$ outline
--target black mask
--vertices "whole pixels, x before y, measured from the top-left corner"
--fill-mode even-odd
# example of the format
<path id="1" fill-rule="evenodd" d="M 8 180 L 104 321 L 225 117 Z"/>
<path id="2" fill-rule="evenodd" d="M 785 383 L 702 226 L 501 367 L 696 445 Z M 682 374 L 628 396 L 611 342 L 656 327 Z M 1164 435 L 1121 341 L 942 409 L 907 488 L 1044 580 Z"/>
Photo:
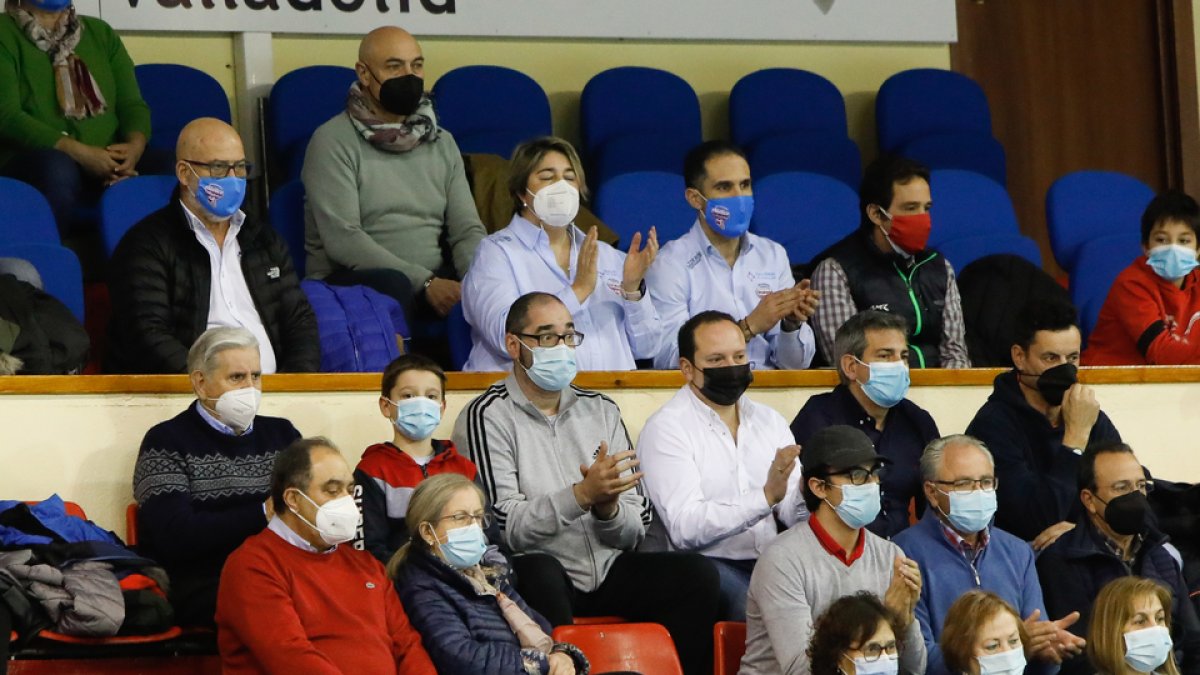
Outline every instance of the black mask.
<path id="1" fill-rule="evenodd" d="M 1132 535 L 1143 534 L 1146 529 L 1146 515 L 1149 508 L 1147 496 L 1140 491 L 1135 490 L 1129 493 L 1113 499 L 1107 502 L 1103 515 L 1103 519 L 1115 533 L 1123 535 Z"/>
<path id="2" fill-rule="evenodd" d="M 423 78 L 414 74 L 409 74 L 391 78 L 385 81 L 380 80 L 370 71 L 373 78 L 380 84 L 379 102 L 384 109 L 393 114 L 406 117 L 414 113 L 422 100 L 424 89 Z"/>
<path id="3" fill-rule="evenodd" d="M 750 364 L 746 364 L 708 368 L 701 371 L 704 377 L 704 385 L 698 389 L 706 398 L 718 405 L 726 406 L 735 404 L 753 381 L 753 374 Z"/>
<path id="4" fill-rule="evenodd" d="M 1044 399 L 1052 406 L 1060 406 L 1067 390 L 1077 383 L 1077 367 L 1070 363 L 1065 363 L 1046 370 L 1037 377 L 1036 386 Z"/>

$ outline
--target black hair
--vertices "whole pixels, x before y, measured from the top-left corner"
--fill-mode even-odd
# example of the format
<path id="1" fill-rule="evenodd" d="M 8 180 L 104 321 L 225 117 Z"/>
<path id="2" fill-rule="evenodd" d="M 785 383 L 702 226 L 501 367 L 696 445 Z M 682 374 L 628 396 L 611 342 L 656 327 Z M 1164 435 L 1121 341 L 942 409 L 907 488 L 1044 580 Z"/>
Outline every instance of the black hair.
<path id="1" fill-rule="evenodd" d="M 727 313 L 715 310 L 706 310 L 691 317 L 680 327 L 677 336 L 679 356 L 686 359 L 695 364 L 695 332 L 700 326 L 728 321 L 736 326 L 737 322 L 732 316 Z"/>
<path id="2" fill-rule="evenodd" d="M 874 227 L 867 214 L 867 207 L 873 204 L 885 209 L 890 209 L 894 196 L 894 187 L 897 183 L 905 185 L 915 178 L 921 178 L 930 183 L 930 170 L 924 165 L 914 160 L 897 155 L 886 154 L 880 156 L 865 169 L 860 186 L 860 215 L 862 226 L 866 228 Z"/>
<path id="3" fill-rule="evenodd" d="M 1192 230 L 1193 234 L 1200 236 L 1200 205 L 1190 196 L 1180 190 L 1168 190 L 1155 197 L 1146 208 L 1141 218 L 1141 240 L 1143 244 L 1148 246 L 1151 232 L 1155 226 L 1168 221 L 1179 221 L 1184 223 Z"/>
<path id="4" fill-rule="evenodd" d="M 532 307 L 543 302 L 557 302 L 561 304 L 561 300 L 554 295 L 546 292 L 534 291 L 520 296 L 511 306 L 505 321 L 505 333 L 517 334 L 521 333 L 527 320 L 528 314 Z"/>
<path id="5" fill-rule="evenodd" d="M 1094 494 L 1098 488 L 1095 477 L 1095 465 L 1097 457 L 1104 454 L 1133 454 L 1132 448 L 1126 443 L 1119 441 L 1104 441 L 1089 446 L 1082 454 L 1077 476 L 1079 490 L 1089 490 Z"/>
<path id="6" fill-rule="evenodd" d="M 813 478 L 824 481 L 828 480 L 828 474 L 831 468 L 830 466 L 824 464 L 805 470 L 801 479 L 801 491 L 804 502 L 809 513 L 814 517 L 819 507 L 823 500 L 814 493 L 809 485 L 809 479 Z"/>
<path id="7" fill-rule="evenodd" d="M 706 162 L 713 158 L 731 154 L 746 159 L 744 151 L 738 146 L 730 142 L 722 140 L 714 140 L 704 142 L 692 148 L 685 156 L 683 164 L 683 175 L 686 186 L 699 190 L 706 176 Z"/>
<path id="8" fill-rule="evenodd" d="M 873 594 L 867 591 L 861 591 L 852 595 L 843 596 L 831 604 L 814 622 L 812 636 L 806 651 L 811 663 L 811 672 L 815 675 L 835 675 L 841 672 L 840 661 L 846 651 L 855 646 L 860 647 L 877 632 L 881 623 L 885 622 L 891 627 L 899 647 L 901 634 L 899 617 Z"/>
<path id="9" fill-rule="evenodd" d="M 1060 298 L 1046 297 L 1033 299 L 1026 303 L 1017 316 L 1013 328 L 1013 342 L 1027 352 L 1033 342 L 1037 332 L 1042 331 L 1058 332 L 1077 326 L 1077 313 L 1075 307 L 1069 302 Z"/>
<path id="10" fill-rule="evenodd" d="M 270 494 L 275 512 L 281 512 L 286 509 L 283 495 L 287 489 L 294 488 L 306 491 L 312 479 L 312 451 L 317 448 L 326 448 L 337 451 L 336 447 L 327 438 L 319 437 L 301 438 L 296 440 L 279 452 L 275 458 L 271 474 Z"/>
<path id="11" fill-rule="evenodd" d="M 381 379 L 381 395 L 385 398 L 390 399 L 392 390 L 401 374 L 411 370 L 424 371 L 432 373 L 438 377 L 441 383 L 444 395 L 447 380 L 444 370 L 434 360 L 419 354 L 405 354 L 395 359 L 386 366 Z"/>

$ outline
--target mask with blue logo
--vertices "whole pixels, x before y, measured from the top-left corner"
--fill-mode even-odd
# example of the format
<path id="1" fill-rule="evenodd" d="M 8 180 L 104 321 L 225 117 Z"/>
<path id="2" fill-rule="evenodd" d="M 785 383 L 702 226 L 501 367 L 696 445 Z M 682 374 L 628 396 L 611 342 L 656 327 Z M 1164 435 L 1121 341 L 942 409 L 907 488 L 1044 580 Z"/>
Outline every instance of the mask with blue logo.
<path id="1" fill-rule="evenodd" d="M 1147 257 L 1147 263 L 1158 276 L 1169 281 L 1174 281 L 1185 277 L 1193 270 L 1200 266 L 1200 261 L 1197 260 L 1197 251 L 1188 247 L 1176 244 L 1157 246 L 1149 251 Z"/>
<path id="2" fill-rule="evenodd" d="M 902 361 L 887 362 L 881 361 L 866 363 L 855 357 L 855 360 L 869 368 L 869 378 L 867 382 L 861 384 L 863 391 L 871 401 L 884 408 L 890 408 L 896 405 L 905 398 L 910 385 L 910 376 L 907 364 Z"/>
<path id="3" fill-rule="evenodd" d="M 728 239 L 738 237 L 747 232 L 754 210 L 754 199 L 752 195 L 733 196 L 707 199 L 701 195 L 706 201 L 704 211 L 705 221 L 713 232 Z"/>
<path id="4" fill-rule="evenodd" d="M 398 402 L 385 399 L 396 407 L 397 415 L 393 422 L 402 435 L 411 440 L 416 441 L 424 440 L 430 437 L 441 422 L 441 407 L 438 403 L 427 397 L 419 396 Z"/>
<path id="5" fill-rule="evenodd" d="M 72 0 L 28 0 L 30 5 L 40 10 L 48 12 L 56 12 L 64 10 L 72 5 Z"/>
<path id="6" fill-rule="evenodd" d="M 573 380 L 577 373 L 577 366 L 574 348 L 561 343 L 553 347 L 539 347 L 531 348 L 523 342 L 518 340 L 522 347 L 530 351 L 532 355 L 532 365 L 525 369 L 533 383 L 540 388 L 546 391 L 556 392 L 565 389 Z"/>
<path id="7" fill-rule="evenodd" d="M 841 490 L 842 496 L 841 503 L 833 507 L 836 513 L 847 526 L 853 529 L 861 529 L 875 520 L 881 509 L 881 493 L 880 484 L 876 482 L 869 482 L 862 485 L 847 484 L 834 486 Z"/>
<path id="8" fill-rule="evenodd" d="M 189 162 L 189 167 L 198 178 L 198 182 L 194 195 L 202 208 L 212 215 L 223 220 L 232 217 L 239 209 L 243 202 L 246 191 L 246 178 L 230 175 L 223 178 L 199 176 Z"/>

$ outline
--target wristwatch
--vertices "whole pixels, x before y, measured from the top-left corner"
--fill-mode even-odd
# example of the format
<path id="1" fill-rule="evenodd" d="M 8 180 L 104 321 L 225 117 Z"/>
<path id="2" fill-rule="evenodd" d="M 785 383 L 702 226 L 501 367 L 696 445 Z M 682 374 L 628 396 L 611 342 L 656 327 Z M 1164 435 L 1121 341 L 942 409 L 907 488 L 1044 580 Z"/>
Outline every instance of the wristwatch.
<path id="1" fill-rule="evenodd" d="M 646 284 L 645 279 L 642 279 L 637 290 L 633 292 L 625 292 L 623 288 L 621 290 L 622 297 L 625 301 L 636 302 L 641 300 L 645 296 L 646 290 Z"/>
<path id="2" fill-rule="evenodd" d="M 747 344 L 755 335 L 749 326 L 746 318 L 743 318 L 736 323 L 741 328 L 745 341 L 746 339 Z"/>
<path id="3" fill-rule="evenodd" d="M 422 290 L 423 293 L 427 293 L 428 289 L 436 277 L 436 275 L 432 275 L 423 283 Z"/>

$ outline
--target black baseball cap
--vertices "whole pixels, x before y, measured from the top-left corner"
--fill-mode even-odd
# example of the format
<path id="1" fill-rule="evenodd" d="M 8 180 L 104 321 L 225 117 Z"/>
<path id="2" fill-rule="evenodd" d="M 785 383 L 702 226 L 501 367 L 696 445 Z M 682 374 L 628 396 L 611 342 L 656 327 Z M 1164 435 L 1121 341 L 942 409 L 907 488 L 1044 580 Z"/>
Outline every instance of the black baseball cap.
<path id="1" fill-rule="evenodd" d="M 812 476 L 821 471 L 839 471 L 850 467 L 887 462 L 885 458 L 877 453 L 873 444 L 867 435 L 859 429 L 846 425 L 834 425 L 822 429 L 812 435 L 803 447 L 800 455 L 802 470 L 805 476 Z"/>

